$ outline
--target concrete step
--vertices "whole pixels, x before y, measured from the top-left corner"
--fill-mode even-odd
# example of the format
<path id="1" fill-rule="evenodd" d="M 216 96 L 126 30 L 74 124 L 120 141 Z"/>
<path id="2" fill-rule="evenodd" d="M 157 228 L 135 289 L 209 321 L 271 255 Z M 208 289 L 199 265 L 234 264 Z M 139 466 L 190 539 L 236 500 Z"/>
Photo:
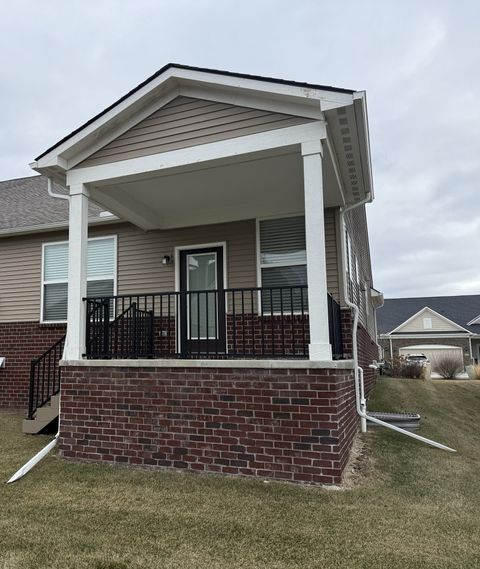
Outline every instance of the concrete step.
<path id="1" fill-rule="evenodd" d="M 55 419 L 58 415 L 58 406 L 57 408 L 53 407 L 47 405 L 36 410 L 35 419 L 37 419 L 41 421 L 48 420 L 52 421 L 51 420 Z"/>
<path id="2" fill-rule="evenodd" d="M 38 434 L 40 431 L 51 423 L 52 419 L 44 420 L 34 419 L 32 420 L 24 419 L 22 425 L 22 432 L 25 434 Z"/>
<path id="3" fill-rule="evenodd" d="M 22 428 L 23 433 L 30 434 L 37 434 L 44 428 L 57 418 L 59 414 L 59 394 L 51 397 L 50 402 L 44 406 L 37 409 L 34 419 L 26 419 L 23 421 Z"/>
<path id="4" fill-rule="evenodd" d="M 60 397 L 57 393 L 57 395 L 52 396 L 50 402 L 50 406 L 58 410 L 59 408 L 59 401 Z"/>

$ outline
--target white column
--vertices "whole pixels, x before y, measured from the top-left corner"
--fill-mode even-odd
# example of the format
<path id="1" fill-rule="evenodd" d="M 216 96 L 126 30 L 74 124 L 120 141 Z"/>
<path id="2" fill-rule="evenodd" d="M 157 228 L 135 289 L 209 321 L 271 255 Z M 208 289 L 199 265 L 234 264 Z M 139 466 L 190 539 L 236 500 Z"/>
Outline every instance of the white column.
<path id="1" fill-rule="evenodd" d="M 70 360 L 80 360 L 85 352 L 85 304 L 83 299 L 86 295 L 87 271 L 88 223 L 88 191 L 84 184 L 74 184 L 70 188 L 69 237 L 69 264 L 67 333 L 63 358 Z"/>
<path id="2" fill-rule="evenodd" d="M 316 141 L 306 142 L 301 145 L 303 159 L 304 177 L 305 216 L 308 292 L 310 336 L 309 355 L 310 360 L 332 360 L 332 350 L 329 339 L 325 243 L 323 187 L 322 170 L 322 159 L 323 153 L 321 139 Z"/>

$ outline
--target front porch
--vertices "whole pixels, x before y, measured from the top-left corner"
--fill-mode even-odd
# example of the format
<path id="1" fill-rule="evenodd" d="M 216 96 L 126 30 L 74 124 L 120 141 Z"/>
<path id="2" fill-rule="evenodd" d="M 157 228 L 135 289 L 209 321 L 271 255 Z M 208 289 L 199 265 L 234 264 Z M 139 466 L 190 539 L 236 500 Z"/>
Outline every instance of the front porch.
<path id="1" fill-rule="evenodd" d="M 191 164 L 125 176 L 125 162 L 76 168 L 70 174 L 70 212 L 68 324 L 64 358 L 70 360 L 86 358 L 236 358 L 308 358 L 319 361 L 342 358 L 339 289 L 329 295 L 326 258 L 325 207 L 334 212 L 344 197 L 335 185 L 334 156 L 320 140 L 285 146 L 288 137 L 279 143 L 276 137 L 269 144 L 281 144 L 282 152 L 272 149 L 249 152 L 245 155 L 205 160 L 200 166 Z M 149 270 L 152 264 L 161 266 L 163 287 L 146 294 L 141 275 L 136 276 L 136 288 L 121 289 L 107 296 L 87 296 L 87 281 L 89 277 L 87 209 L 90 198 L 148 233 L 183 231 L 183 246 L 174 241 L 164 253 L 156 257 L 149 251 L 137 251 L 145 260 L 141 270 Z M 229 239 L 199 241 L 197 228 L 211 227 L 214 222 L 226 232 L 227 225 L 253 221 L 253 250 L 232 253 Z M 340 268 L 335 257 L 335 280 L 340 283 Z M 333 234 L 335 249 L 339 252 L 338 233 Z M 164 286 L 169 281 L 175 286 Z"/>
<path id="2" fill-rule="evenodd" d="M 350 311 L 342 303 L 347 291 L 343 241 L 346 229 L 339 208 L 362 204 L 372 196 L 365 93 L 238 77 L 172 65 L 37 158 L 34 168 L 69 187 L 68 318 L 62 369 L 60 451 L 67 458 L 267 477 L 300 482 L 340 482 L 356 427 L 355 396 Z M 100 205 L 139 234 L 126 247 L 127 235 L 112 236 L 117 250 L 106 271 L 89 257 L 88 200 Z"/>

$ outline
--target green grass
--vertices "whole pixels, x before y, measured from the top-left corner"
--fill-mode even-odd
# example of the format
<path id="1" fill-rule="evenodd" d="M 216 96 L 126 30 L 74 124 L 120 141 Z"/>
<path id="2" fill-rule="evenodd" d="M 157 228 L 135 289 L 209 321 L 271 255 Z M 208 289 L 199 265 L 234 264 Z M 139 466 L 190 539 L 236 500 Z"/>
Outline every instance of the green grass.
<path id="1" fill-rule="evenodd" d="M 422 415 L 421 433 L 459 449 L 457 454 L 441 452 L 386 430 L 373 430 L 364 437 L 367 459 L 361 460 L 363 474 L 352 490 L 334 491 L 258 481 L 70 463 L 51 455 L 19 482 L 0 488 L 0 569 L 49 568 L 135 569 L 140 568 L 305 568 L 339 569 L 418 568 L 480 568 L 480 382 L 399 380 L 383 379 L 376 388 L 369 406 L 373 410 L 419 411 Z M 0 417 L 0 479 L 6 479 L 51 438 L 20 435 L 21 418 L 3 413 Z"/>

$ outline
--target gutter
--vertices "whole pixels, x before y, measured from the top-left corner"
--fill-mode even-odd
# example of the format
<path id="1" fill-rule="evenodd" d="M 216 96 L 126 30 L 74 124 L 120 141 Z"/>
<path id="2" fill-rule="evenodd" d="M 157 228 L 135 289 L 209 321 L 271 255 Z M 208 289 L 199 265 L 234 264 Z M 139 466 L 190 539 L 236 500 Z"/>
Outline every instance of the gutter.
<path id="1" fill-rule="evenodd" d="M 348 293 L 345 275 L 347 265 L 345 235 L 345 214 L 349 211 L 366 204 L 371 203 L 373 198 L 371 192 L 368 192 L 366 197 L 362 200 L 349 206 L 342 207 L 340 211 L 341 255 L 342 259 L 343 299 L 346 305 L 353 310 L 354 314 L 352 333 L 352 354 L 354 362 L 354 375 L 356 399 L 356 411 L 360 419 L 362 433 L 367 432 L 367 420 L 371 422 L 413 438 L 419 441 L 439 449 L 451 452 L 456 452 L 454 449 L 401 428 L 390 424 L 368 415 L 366 398 L 364 388 L 364 370 L 358 364 L 358 351 L 357 334 L 359 318 L 359 307 L 348 298 Z M 376 362 L 372 362 L 370 368 L 377 369 Z"/>
<path id="2" fill-rule="evenodd" d="M 51 177 L 47 177 L 47 194 L 54 198 L 63 199 L 69 201 L 69 195 L 67 194 L 59 194 L 54 192 L 53 189 L 53 181 Z"/>

